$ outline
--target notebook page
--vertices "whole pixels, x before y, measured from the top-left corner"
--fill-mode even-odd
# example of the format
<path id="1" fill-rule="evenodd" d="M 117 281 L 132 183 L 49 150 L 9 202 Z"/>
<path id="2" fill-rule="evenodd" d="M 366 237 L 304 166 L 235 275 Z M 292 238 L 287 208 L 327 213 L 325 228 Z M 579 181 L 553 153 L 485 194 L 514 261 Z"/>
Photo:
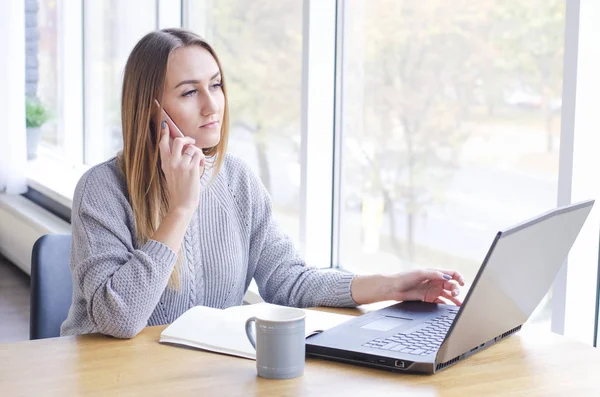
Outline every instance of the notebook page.
<path id="1" fill-rule="evenodd" d="M 180 344 L 211 351 L 252 359 L 256 357 L 254 349 L 248 340 L 245 331 L 245 323 L 247 319 L 258 314 L 263 310 L 268 310 L 268 306 L 274 306 L 267 303 L 260 303 L 253 305 L 235 306 L 224 310 L 200 306 L 189 309 L 164 330 L 161 334 L 160 342 Z M 312 310 L 305 310 L 306 315 L 306 324 L 305 337 L 340 324 L 352 318 L 352 316 L 329 313 Z"/>

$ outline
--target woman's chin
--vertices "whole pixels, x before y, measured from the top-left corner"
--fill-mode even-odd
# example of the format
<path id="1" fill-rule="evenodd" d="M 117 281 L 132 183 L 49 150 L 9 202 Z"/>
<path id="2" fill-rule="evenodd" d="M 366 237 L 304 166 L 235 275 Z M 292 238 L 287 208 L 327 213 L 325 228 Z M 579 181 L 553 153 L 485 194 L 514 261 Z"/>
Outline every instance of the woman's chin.
<path id="1" fill-rule="evenodd" d="M 195 146 L 201 149 L 207 149 L 212 148 L 218 145 L 220 141 L 220 133 L 217 132 L 213 134 L 211 133 L 205 133 L 200 136 L 193 137 L 196 141 Z"/>

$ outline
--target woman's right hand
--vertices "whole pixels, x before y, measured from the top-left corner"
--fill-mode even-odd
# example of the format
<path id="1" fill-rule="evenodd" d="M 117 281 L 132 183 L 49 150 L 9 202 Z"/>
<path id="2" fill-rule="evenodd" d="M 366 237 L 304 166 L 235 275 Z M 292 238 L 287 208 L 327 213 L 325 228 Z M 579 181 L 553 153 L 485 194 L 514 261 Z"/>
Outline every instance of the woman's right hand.
<path id="1" fill-rule="evenodd" d="M 194 146 L 195 140 L 189 137 L 182 137 L 172 138 L 166 121 L 161 121 L 161 138 L 159 144 L 159 148 L 161 160 L 161 167 L 167 182 L 169 205 L 169 211 L 183 211 L 186 213 L 192 214 L 198 206 L 200 194 L 200 179 L 204 171 L 205 161 L 205 157 L 201 149 Z"/>

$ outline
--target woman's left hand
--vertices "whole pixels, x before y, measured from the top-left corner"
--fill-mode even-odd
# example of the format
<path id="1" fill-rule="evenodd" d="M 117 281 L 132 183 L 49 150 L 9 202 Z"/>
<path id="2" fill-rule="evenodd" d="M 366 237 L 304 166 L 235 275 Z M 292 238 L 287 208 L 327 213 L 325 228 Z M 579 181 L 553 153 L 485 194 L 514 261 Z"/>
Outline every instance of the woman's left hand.
<path id="1" fill-rule="evenodd" d="M 464 286 L 464 279 L 458 272 L 454 271 L 427 269 L 420 269 L 389 276 L 376 275 L 372 276 L 356 276 L 353 281 L 351 287 L 352 296 L 356 303 L 363 304 L 389 300 L 402 301 L 421 301 L 435 303 L 446 303 L 451 302 L 457 305 L 461 305 L 462 301 L 456 297 L 460 294 L 460 286 Z"/>

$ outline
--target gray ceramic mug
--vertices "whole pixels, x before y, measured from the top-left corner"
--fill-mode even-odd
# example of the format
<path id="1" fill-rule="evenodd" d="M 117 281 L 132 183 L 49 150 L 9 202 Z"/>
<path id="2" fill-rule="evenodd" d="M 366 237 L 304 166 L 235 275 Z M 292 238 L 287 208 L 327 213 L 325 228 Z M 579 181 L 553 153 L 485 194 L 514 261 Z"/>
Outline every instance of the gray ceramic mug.
<path id="1" fill-rule="evenodd" d="M 303 376 L 305 361 L 305 312 L 300 309 L 274 306 L 266 309 L 261 313 L 248 319 L 245 325 L 246 333 L 250 342 L 256 350 L 256 364 L 259 377 L 274 379 L 288 379 Z"/>

